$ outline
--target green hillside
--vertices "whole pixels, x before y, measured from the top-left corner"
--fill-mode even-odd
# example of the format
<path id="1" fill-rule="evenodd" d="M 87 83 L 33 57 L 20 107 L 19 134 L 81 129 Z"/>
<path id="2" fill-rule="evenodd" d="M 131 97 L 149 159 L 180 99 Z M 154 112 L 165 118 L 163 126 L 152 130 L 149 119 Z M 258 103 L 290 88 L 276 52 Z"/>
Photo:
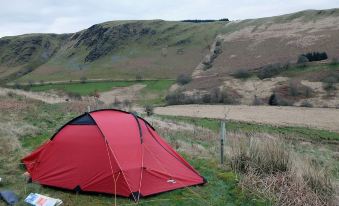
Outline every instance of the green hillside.
<path id="1" fill-rule="evenodd" d="M 0 38 L 0 78 L 11 80 L 26 81 L 31 80 L 36 81 L 45 80 L 43 81 L 79 79 L 84 76 L 89 79 L 95 78 L 114 79 L 134 79 L 138 75 L 145 79 L 174 78 L 180 73 L 186 73 L 190 74 L 208 50 L 209 46 L 226 22 L 195 23 L 183 22 L 171 22 L 159 20 L 150 21 L 114 21 L 95 25 L 85 30 L 72 34 L 59 35 L 51 34 L 37 34 Z"/>

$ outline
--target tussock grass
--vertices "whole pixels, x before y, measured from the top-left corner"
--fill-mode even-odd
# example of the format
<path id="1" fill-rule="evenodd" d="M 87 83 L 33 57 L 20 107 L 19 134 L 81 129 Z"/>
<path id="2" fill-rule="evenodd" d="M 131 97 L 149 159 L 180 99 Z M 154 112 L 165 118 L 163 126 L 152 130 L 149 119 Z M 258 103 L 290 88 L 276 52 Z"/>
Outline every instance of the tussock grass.
<path id="1" fill-rule="evenodd" d="M 232 141 L 231 144 L 231 157 L 230 157 L 232 168 L 237 171 L 242 173 L 246 173 L 250 168 L 261 174 L 272 174 L 280 172 L 285 172 L 289 170 L 290 166 L 290 153 L 286 146 L 279 141 L 275 139 L 258 139 L 251 137 L 253 138 L 241 138 L 240 140 Z"/>
<path id="2" fill-rule="evenodd" d="M 333 198 L 335 193 L 329 169 L 320 165 L 315 161 L 311 161 L 299 156 L 293 152 L 285 141 L 278 137 L 263 138 L 258 134 L 253 134 L 247 137 L 236 135 L 236 138 L 230 139 L 228 156 L 232 169 L 241 176 L 240 184 L 243 189 L 247 190 L 260 197 L 270 199 L 274 204 L 281 205 L 333 205 Z"/>

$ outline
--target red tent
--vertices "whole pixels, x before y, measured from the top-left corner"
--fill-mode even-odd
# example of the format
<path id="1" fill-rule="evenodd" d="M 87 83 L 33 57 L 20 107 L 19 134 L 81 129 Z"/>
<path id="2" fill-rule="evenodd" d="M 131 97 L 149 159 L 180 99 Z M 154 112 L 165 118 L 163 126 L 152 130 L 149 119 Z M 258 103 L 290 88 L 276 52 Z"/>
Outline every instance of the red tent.
<path id="1" fill-rule="evenodd" d="M 45 185 L 74 190 L 107 193 L 133 198 L 136 202 L 141 197 L 194 185 L 204 184 L 205 180 L 197 171 L 163 140 L 146 120 L 131 113 L 118 110 L 97 110 L 77 117 L 66 124 L 48 141 L 22 160 L 31 176 L 32 181 Z"/>

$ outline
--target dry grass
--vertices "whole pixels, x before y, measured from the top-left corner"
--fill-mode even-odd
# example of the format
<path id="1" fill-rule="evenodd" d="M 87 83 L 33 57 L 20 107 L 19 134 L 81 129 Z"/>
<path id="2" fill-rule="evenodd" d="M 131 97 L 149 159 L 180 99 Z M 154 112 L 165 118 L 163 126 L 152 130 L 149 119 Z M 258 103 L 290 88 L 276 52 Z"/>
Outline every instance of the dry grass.
<path id="1" fill-rule="evenodd" d="M 237 141 L 232 140 L 231 145 L 230 161 L 233 169 L 241 173 L 245 173 L 249 170 L 254 170 L 258 173 L 263 174 L 271 174 L 288 171 L 290 167 L 290 153 L 288 149 L 279 141 L 275 139 L 258 139 L 253 137 L 251 138 L 241 138 Z"/>
<path id="2" fill-rule="evenodd" d="M 334 205 L 334 188 L 328 168 L 322 167 L 315 161 L 311 161 L 292 152 L 288 145 L 281 139 L 277 137 L 268 137 L 262 138 L 257 134 L 253 134 L 247 137 L 236 135 L 230 140 L 228 157 L 232 168 L 241 176 L 240 184 L 243 189 L 247 190 L 260 197 L 270 199 L 275 205 Z"/>

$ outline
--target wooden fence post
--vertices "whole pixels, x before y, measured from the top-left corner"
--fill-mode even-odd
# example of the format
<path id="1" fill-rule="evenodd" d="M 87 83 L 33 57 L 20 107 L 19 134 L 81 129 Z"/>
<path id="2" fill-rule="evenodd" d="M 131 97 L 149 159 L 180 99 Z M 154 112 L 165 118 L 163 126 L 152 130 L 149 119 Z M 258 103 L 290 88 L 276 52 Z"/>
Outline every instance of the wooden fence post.
<path id="1" fill-rule="evenodd" d="M 221 164 L 224 164 L 224 149 L 225 133 L 225 120 L 221 120 L 220 136 L 220 160 Z"/>

